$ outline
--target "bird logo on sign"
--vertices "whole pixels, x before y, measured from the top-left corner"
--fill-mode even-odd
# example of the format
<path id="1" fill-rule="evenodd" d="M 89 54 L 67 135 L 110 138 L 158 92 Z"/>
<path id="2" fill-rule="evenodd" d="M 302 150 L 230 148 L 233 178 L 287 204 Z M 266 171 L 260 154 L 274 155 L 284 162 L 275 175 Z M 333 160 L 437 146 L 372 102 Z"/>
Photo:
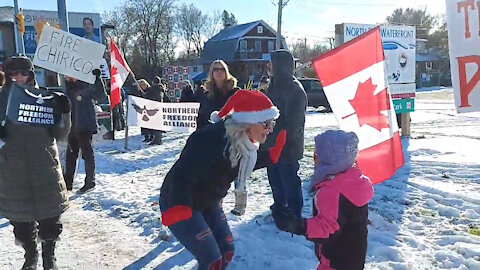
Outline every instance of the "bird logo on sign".
<path id="1" fill-rule="evenodd" d="M 150 120 L 149 116 L 151 117 L 155 115 L 159 110 L 160 109 L 147 109 L 145 105 L 144 104 L 143 108 L 142 108 L 135 104 L 132 104 L 136 112 L 143 115 L 142 118 L 143 121 L 148 121 Z"/>
<path id="2" fill-rule="evenodd" d="M 35 95 L 35 94 L 26 89 L 24 89 L 25 93 L 30 96 L 37 99 L 36 102 L 38 104 L 42 104 L 47 100 L 54 98 L 54 97 L 55 96 L 51 95 L 42 96 L 42 94 Z"/>

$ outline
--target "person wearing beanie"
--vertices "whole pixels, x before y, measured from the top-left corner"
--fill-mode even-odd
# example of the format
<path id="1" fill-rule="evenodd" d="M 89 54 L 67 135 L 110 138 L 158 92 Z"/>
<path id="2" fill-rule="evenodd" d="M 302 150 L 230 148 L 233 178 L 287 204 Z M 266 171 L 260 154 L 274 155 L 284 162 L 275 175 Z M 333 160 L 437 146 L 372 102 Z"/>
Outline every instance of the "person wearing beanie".
<path id="1" fill-rule="evenodd" d="M 8 219 L 14 228 L 15 242 L 22 246 L 25 251 L 23 269 L 31 270 L 36 269 L 38 259 L 37 238 L 41 239 L 42 253 L 42 258 L 44 269 L 57 269 L 54 251 L 56 242 L 62 231 L 60 216 L 68 207 L 68 197 L 64 180 L 62 175 L 57 147 L 57 140 L 66 137 L 70 128 L 70 102 L 67 96 L 62 93 L 50 92 L 46 90 L 40 90 L 36 86 L 32 63 L 28 57 L 20 56 L 6 60 L 3 68 L 6 78 L 6 83 L 0 91 L 0 139 L 5 143 L 0 149 L 0 214 Z M 22 90 L 31 94 L 35 91 L 41 91 L 40 96 L 47 94 L 53 105 L 53 110 L 58 112 L 61 118 L 54 126 L 36 126 L 24 123 L 15 122 L 7 112 L 8 105 L 15 102 L 14 95 L 18 97 L 18 92 Z M 43 104 L 43 99 L 39 99 L 36 103 Z"/>
<path id="2" fill-rule="evenodd" d="M 221 199 L 225 197 L 233 180 L 237 178 L 244 182 L 254 170 L 276 163 L 283 147 L 286 135 L 285 131 L 278 133 L 275 144 L 269 149 L 258 151 L 259 145 L 265 141 L 267 136 L 271 131 L 279 114 L 278 110 L 264 94 L 257 91 L 239 90 L 230 97 L 222 109 L 211 114 L 211 121 L 216 123 L 207 126 L 192 133 L 178 159 L 166 176 L 162 186 L 159 200 L 160 208 L 162 212 L 162 224 L 169 227 L 172 233 L 198 261 L 199 269 L 225 269 L 232 259 L 234 250 L 233 238 L 224 213 L 219 203 Z"/>
<path id="3" fill-rule="evenodd" d="M 368 202 L 373 198 L 373 188 L 370 181 L 354 163 L 358 154 L 358 138 L 355 133 L 338 130 L 329 130 L 315 137 L 314 171 L 310 185 L 315 192 L 313 218 L 305 219 L 294 215 L 288 208 L 284 207 L 273 216 L 277 227 L 281 230 L 299 235 L 303 235 L 309 240 L 314 242 L 316 255 L 320 263 L 317 269 L 363 269 L 367 250 Z"/>
<path id="4" fill-rule="evenodd" d="M 68 136 L 68 141 L 66 155 L 66 161 L 64 178 L 66 183 L 66 187 L 70 192 L 73 188 L 73 183 L 76 172 L 78 155 L 80 150 L 83 161 L 84 159 L 86 178 L 85 176 L 84 185 L 78 191 L 78 193 L 83 193 L 95 187 L 95 160 L 93 146 L 93 134 L 97 134 L 97 122 L 95 108 L 95 103 L 108 103 L 108 99 L 105 91 L 105 87 L 100 77 L 101 74 L 99 69 L 96 69 L 91 72 L 97 77 L 93 85 L 78 80 L 72 77 L 66 76 L 66 92 L 72 102 L 72 113 L 71 115 L 72 127 Z"/>
<path id="5" fill-rule="evenodd" d="M 283 129 L 287 130 L 287 140 L 278 163 L 267 168 L 268 179 L 271 187 L 274 200 L 274 204 L 270 207 L 273 215 L 277 206 L 281 207 L 286 205 L 295 215 L 300 216 L 303 205 L 303 198 L 301 180 L 298 175 L 299 165 L 299 160 L 303 158 L 304 144 L 304 137 L 305 115 L 307 100 L 306 94 L 301 84 L 293 75 L 294 62 L 292 54 L 286 50 L 276 50 L 271 53 L 271 72 L 272 76 L 266 94 L 278 108 L 281 113 L 274 130 L 268 138 L 263 147 L 271 147 L 274 143 L 276 135 Z"/>

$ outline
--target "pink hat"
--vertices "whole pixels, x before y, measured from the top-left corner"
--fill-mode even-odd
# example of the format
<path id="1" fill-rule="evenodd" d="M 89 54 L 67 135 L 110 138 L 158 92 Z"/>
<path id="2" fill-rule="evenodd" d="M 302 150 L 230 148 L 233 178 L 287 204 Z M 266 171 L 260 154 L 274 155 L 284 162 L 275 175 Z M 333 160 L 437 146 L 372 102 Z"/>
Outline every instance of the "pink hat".
<path id="1" fill-rule="evenodd" d="M 236 123 L 246 123 L 251 124 L 264 122 L 268 120 L 278 118 L 279 114 L 279 110 L 277 108 L 266 95 L 259 91 L 243 90 L 239 90 L 229 98 L 224 106 L 219 112 L 215 111 L 211 113 L 210 120 L 213 122 L 218 122 L 228 116 L 230 116 Z"/>

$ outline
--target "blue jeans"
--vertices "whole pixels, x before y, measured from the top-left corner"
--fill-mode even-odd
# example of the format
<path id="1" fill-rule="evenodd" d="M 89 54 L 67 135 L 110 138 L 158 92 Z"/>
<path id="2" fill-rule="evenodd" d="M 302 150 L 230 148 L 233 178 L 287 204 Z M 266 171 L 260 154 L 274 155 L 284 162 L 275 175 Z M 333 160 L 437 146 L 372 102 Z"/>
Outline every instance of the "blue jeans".
<path id="1" fill-rule="evenodd" d="M 173 224 L 169 228 L 173 234 L 177 239 L 187 250 L 193 254 L 197 261 L 199 270 L 215 270 L 226 269 L 227 265 L 231 262 L 234 252 L 233 237 L 227 222 L 226 216 L 218 203 L 213 206 L 201 212 L 197 211 L 193 211 L 193 215 L 190 219 Z M 162 198 L 160 198 L 160 210 L 166 211 Z"/>
<path id="2" fill-rule="evenodd" d="M 274 211 L 275 205 L 287 205 L 292 212 L 299 217 L 301 217 L 301 212 L 303 205 L 303 198 L 301 180 L 297 173 L 299 169 L 299 161 L 284 163 L 279 162 L 267 168 L 267 172 L 274 199 L 274 205 L 271 210 Z"/>

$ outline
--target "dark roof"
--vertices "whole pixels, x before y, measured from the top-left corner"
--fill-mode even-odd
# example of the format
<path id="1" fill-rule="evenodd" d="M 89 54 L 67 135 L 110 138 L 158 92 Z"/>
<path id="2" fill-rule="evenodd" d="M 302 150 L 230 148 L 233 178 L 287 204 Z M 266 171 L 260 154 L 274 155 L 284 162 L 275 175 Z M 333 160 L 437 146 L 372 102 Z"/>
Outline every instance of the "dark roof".
<path id="1" fill-rule="evenodd" d="M 211 38 L 208 42 L 215 42 L 233 39 L 237 39 L 241 37 L 246 34 L 249 30 L 258 24 L 262 22 L 261 20 L 257 21 L 228 27 L 222 30 L 217 34 Z"/>
<path id="2" fill-rule="evenodd" d="M 233 39 L 220 42 L 209 42 L 205 43 L 201 56 L 200 60 L 200 64 L 210 64 L 215 60 L 220 59 L 226 62 L 233 62 L 236 52 L 237 45 L 238 41 L 237 39 Z"/>
<path id="3" fill-rule="evenodd" d="M 432 62 L 441 61 L 442 59 L 439 55 L 433 52 L 430 52 L 426 53 L 416 53 L 416 62 Z"/>
<path id="4" fill-rule="evenodd" d="M 233 61 L 237 50 L 238 39 L 246 35 L 251 29 L 260 24 L 261 24 L 267 28 L 275 34 L 277 33 L 267 24 L 262 20 L 252 22 L 228 27 L 222 30 L 217 34 L 207 41 L 204 46 L 200 59 L 200 64 L 209 64 L 215 60 L 220 59 L 229 62 Z"/>

